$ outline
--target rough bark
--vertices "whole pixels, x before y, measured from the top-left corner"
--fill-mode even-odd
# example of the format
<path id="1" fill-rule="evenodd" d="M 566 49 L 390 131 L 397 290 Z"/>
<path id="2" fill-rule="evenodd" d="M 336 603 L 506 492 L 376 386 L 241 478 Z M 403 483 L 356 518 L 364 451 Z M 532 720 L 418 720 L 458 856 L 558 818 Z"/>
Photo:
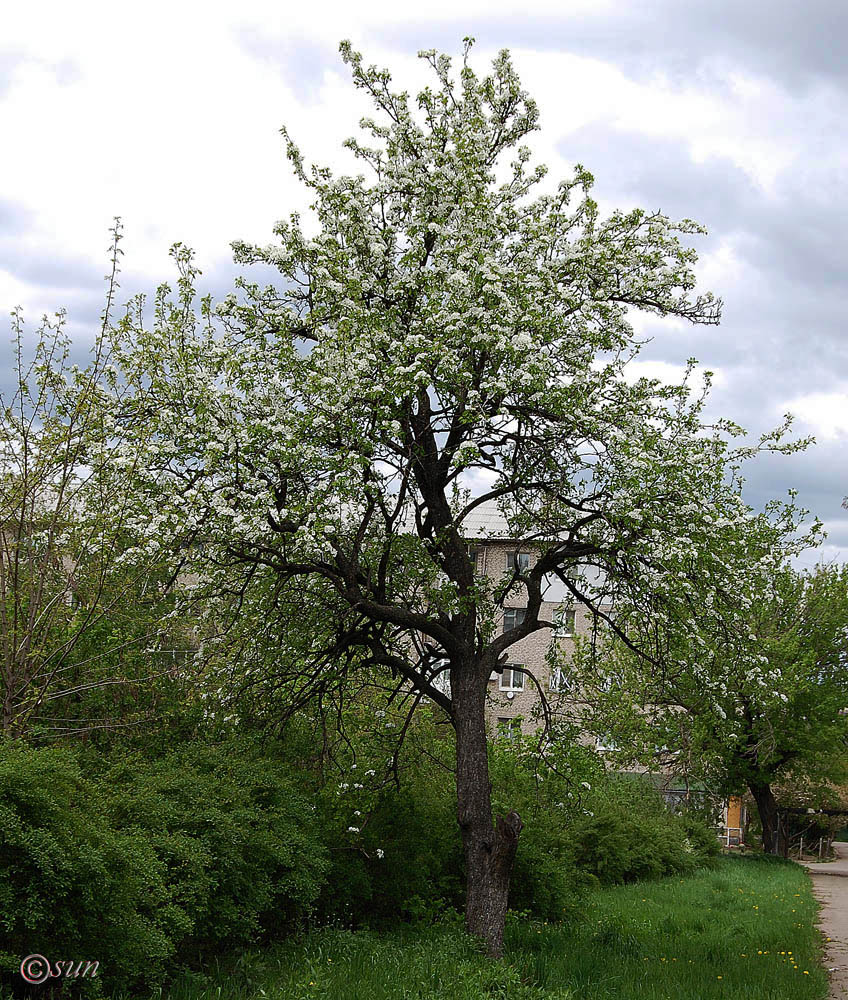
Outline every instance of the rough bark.
<path id="1" fill-rule="evenodd" d="M 474 664 L 451 672 L 454 725 L 456 730 L 458 822 L 461 830 L 466 867 L 466 925 L 468 932 L 482 940 L 489 956 L 501 956 L 511 873 L 523 824 L 517 812 L 512 811 L 493 822 L 485 721 L 485 692 L 489 670 Z"/>
<path id="2" fill-rule="evenodd" d="M 785 833 L 781 828 L 777 803 L 771 788 L 769 784 L 749 783 L 749 789 L 756 804 L 761 824 L 763 849 L 766 854 L 782 855 L 786 853 Z"/>

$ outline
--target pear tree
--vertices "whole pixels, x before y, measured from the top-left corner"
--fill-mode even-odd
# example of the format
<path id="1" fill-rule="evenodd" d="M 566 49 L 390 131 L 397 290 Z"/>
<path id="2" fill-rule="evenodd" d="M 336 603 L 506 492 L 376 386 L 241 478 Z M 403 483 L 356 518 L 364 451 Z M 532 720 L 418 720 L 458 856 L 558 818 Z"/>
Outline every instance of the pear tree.
<path id="1" fill-rule="evenodd" d="M 636 209 L 603 215 L 591 196 L 592 176 L 583 168 L 552 184 L 524 142 L 540 122 L 537 106 L 522 88 L 508 52 L 501 52 L 483 76 L 471 66 L 469 39 L 456 72 L 448 56 L 423 51 L 433 82 L 413 98 L 344 42 L 341 55 L 375 112 L 346 144 L 362 172 L 338 176 L 325 167 L 309 167 L 293 138 L 283 132 L 291 168 L 313 198 L 309 218 L 293 214 L 277 223 L 269 245 L 234 244 L 239 263 L 274 268 L 280 278 L 267 287 L 243 278 L 221 302 L 196 301 L 196 268 L 190 251 L 175 247 L 179 287 L 159 289 L 151 321 L 138 301 L 114 331 L 125 386 L 139 392 L 139 411 L 125 418 L 151 435 L 145 484 L 157 513 L 157 533 L 183 550 L 208 611 L 207 635 L 238 632 L 240 653 L 225 669 L 288 712 L 356 692 L 356 677 L 382 676 L 412 712 L 426 698 L 455 730 L 457 815 L 467 864 L 467 927 L 495 955 L 501 953 L 511 871 L 523 823 L 515 810 L 494 816 L 487 756 L 486 685 L 520 639 L 554 628 L 541 609 L 545 588 L 553 579 L 637 647 L 606 609 L 618 600 L 650 601 L 683 621 L 695 615 L 691 596 L 737 587 L 737 570 L 715 541 L 749 517 L 733 477 L 732 424 L 704 425 L 704 394 L 693 390 L 692 365 L 682 383 L 671 387 L 632 371 L 641 345 L 629 319 L 634 311 L 712 326 L 720 320 L 720 301 L 696 291 L 694 239 L 704 232 L 696 223 Z M 468 545 L 475 512 L 496 506 L 506 528 L 535 558 L 496 581 L 477 574 Z M 519 592 L 526 598 L 525 619 L 504 631 L 503 603 Z"/>

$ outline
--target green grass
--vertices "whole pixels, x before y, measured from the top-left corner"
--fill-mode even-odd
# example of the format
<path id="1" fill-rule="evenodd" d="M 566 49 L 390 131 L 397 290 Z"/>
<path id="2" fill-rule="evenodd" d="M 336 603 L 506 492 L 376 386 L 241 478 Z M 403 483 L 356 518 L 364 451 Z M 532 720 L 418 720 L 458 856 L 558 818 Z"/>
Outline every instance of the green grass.
<path id="1" fill-rule="evenodd" d="M 686 877 L 596 891 L 588 900 L 583 919 L 566 925 L 541 924 L 510 917 L 505 959 L 491 963 L 479 954 L 455 922 L 383 933 L 326 929 L 258 954 L 245 955 L 232 967 L 221 967 L 205 985 L 185 979 L 161 993 L 161 1000 L 370 1000 L 612 1000 L 818 1000 L 826 995 L 826 976 L 820 964 L 820 936 L 813 926 L 817 912 L 806 874 L 797 866 L 760 859 L 727 858 L 714 869 Z"/>

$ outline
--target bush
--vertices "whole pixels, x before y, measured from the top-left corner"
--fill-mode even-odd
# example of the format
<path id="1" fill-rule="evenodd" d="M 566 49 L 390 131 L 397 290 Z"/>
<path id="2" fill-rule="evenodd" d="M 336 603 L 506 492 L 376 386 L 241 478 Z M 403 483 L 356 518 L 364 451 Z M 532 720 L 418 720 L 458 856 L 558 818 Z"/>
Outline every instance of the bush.
<path id="1" fill-rule="evenodd" d="M 266 754 L 256 745 L 245 741 L 209 746 L 192 743 L 151 763 L 133 755 L 108 770 L 103 778 L 109 784 L 108 812 L 113 825 L 145 839 L 165 864 L 176 899 L 192 920 L 192 947 L 199 950 L 249 942 L 261 934 L 279 934 L 309 915 L 322 887 L 328 865 L 313 808 L 291 782 L 291 766 Z"/>
<path id="2" fill-rule="evenodd" d="M 321 908 L 323 918 L 352 926 L 380 926 L 399 920 L 430 919 L 446 909 L 462 909 L 464 896 L 464 862 L 452 775 L 420 765 L 405 768 L 400 787 L 386 788 L 375 797 L 363 819 L 351 819 L 352 813 L 332 814 L 326 823 L 333 866 Z M 571 859 L 567 812 L 563 816 L 535 798 L 534 792 L 516 772 L 496 768 L 498 793 L 507 804 L 499 809 L 516 808 L 525 820 L 511 884 L 510 906 L 540 919 L 560 919 L 579 905 L 584 879 Z M 354 836 L 347 832 L 349 822 L 363 823 L 361 833 Z M 328 797 L 333 806 L 335 797 L 330 787 Z"/>
<path id="3" fill-rule="evenodd" d="M 668 810 L 661 796 L 647 778 L 609 775 L 585 799 L 586 814 L 576 820 L 572 829 L 573 856 L 576 866 L 596 877 L 601 884 L 615 884 L 690 871 L 709 862 L 719 851 L 718 840 L 714 832 L 695 816 L 675 815 Z"/>
<path id="4" fill-rule="evenodd" d="M 219 746 L 189 746 L 151 762 L 134 755 L 105 767 L 99 777 L 84 778 L 77 759 L 70 751 L 5 745 L 0 750 L 0 922 L 4 932 L 0 960 L 8 981 L 19 987 L 18 967 L 22 957 L 35 951 L 58 960 L 98 960 L 103 981 L 112 987 L 158 982 L 168 963 L 280 933 L 308 915 L 323 886 L 327 863 L 313 811 L 293 787 L 283 763 L 263 757 L 254 745 L 229 743 Z"/>
<path id="5" fill-rule="evenodd" d="M 4 980 L 18 988 L 23 984 L 17 970 L 24 955 L 40 953 L 54 961 L 83 960 L 100 961 L 100 974 L 116 983 L 158 973 L 174 952 L 175 940 L 191 927 L 185 913 L 172 904 L 166 869 L 149 843 L 111 827 L 105 814 L 101 787 L 83 778 L 74 756 L 60 750 L 35 750 L 7 743 L 0 748 L 0 925 L 3 931 L 0 955 Z"/>
<path id="6" fill-rule="evenodd" d="M 574 738 L 563 739 L 542 763 L 534 739 L 492 740 L 490 762 L 495 812 L 519 811 L 524 822 L 510 888 L 509 907 L 536 919 L 552 921 L 577 916 L 590 885 L 620 883 L 689 871 L 704 864 L 720 850 L 714 831 L 691 815 L 673 816 L 652 783 L 605 774 L 596 757 Z M 363 742 L 356 743 L 356 764 L 340 767 L 339 778 L 326 784 L 321 793 L 321 814 L 333 867 L 320 903 L 321 918 L 349 926 L 380 926 L 402 919 L 430 918 L 444 910 L 463 906 L 464 863 L 456 810 L 453 774 L 433 761 L 449 764 L 453 749 L 450 733 L 435 739 L 421 724 L 412 734 L 418 748 L 402 757 L 399 784 L 372 794 L 363 785 L 362 776 L 371 772 L 368 760 L 379 761 L 379 753 L 363 756 Z"/>
<path id="7" fill-rule="evenodd" d="M 391 784 L 363 797 L 367 802 L 338 793 L 339 781 L 327 785 L 320 793 L 321 820 L 333 866 L 319 908 L 323 919 L 348 925 L 382 925 L 402 920 L 427 919 L 448 908 L 461 908 L 463 895 L 462 848 L 456 817 L 455 793 L 451 773 L 408 758 L 404 763 L 399 787 Z"/>
<path id="8" fill-rule="evenodd" d="M 377 776 L 360 755 L 346 767 L 347 780 L 322 781 L 309 797 L 293 783 L 308 778 L 292 761 L 304 756 L 288 747 L 234 739 L 211 745 L 197 741 L 152 756 L 126 751 L 111 756 L 0 743 L 0 966 L 7 982 L 19 987 L 18 966 L 23 956 L 36 951 L 56 960 L 98 960 L 104 986 L 128 989 L 156 982 L 177 963 L 199 964 L 210 955 L 279 936 L 310 919 L 376 926 L 431 917 L 462 906 L 464 877 L 453 781 L 450 765 L 452 742 L 422 725 L 401 763 L 401 786 L 370 787 L 367 775 Z M 491 767 L 496 811 L 518 810 L 525 821 L 511 886 L 510 907 L 541 920 L 555 920 L 574 915 L 589 884 L 631 881 L 691 870 L 719 851 L 714 832 L 693 816 L 673 816 L 648 782 L 607 776 L 570 740 L 567 758 L 540 767 L 534 747 L 512 740 L 492 744 Z"/>
<path id="9" fill-rule="evenodd" d="M 494 803 L 497 812 L 504 813 L 511 809 L 518 811 L 524 822 L 510 886 L 509 907 L 541 920 L 560 920 L 577 914 L 590 881 L 574 862 L 572 829 L 580 809 L 580 793 L 584 785 L 600 779 L 602 774 L 593 755 L 573 738 L 562 740 L 559 755 L 540 762 L 535 740 L 494 740 L 490 755 Z"/>
<path id="10" fill-rule="evenodd" d="M 694 857 L 696 864 L 706 866 L 711 864 L 721 853 L 717 832 L 714 826 L 697 813 L 683 812 L 679 818 L 686 833 L 688 844 L 688 849 Z"/>

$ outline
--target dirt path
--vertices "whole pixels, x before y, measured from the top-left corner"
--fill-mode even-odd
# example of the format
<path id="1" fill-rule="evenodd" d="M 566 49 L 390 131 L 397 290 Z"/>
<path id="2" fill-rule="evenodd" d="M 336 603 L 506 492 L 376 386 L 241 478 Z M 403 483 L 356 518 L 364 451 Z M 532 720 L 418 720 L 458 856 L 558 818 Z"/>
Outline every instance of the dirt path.
<path id="1" fill-rule="evenodd" d="M 805 863 L 812 879 L 815 895 L 822 904 L 820 926 L 828 941 L 826 947 L 826 964 L 830 971 L 831 987 L 830 1000 L 848 1000 L 848 843 L 834 843 L 839 859 L 828 863 Z"/>

